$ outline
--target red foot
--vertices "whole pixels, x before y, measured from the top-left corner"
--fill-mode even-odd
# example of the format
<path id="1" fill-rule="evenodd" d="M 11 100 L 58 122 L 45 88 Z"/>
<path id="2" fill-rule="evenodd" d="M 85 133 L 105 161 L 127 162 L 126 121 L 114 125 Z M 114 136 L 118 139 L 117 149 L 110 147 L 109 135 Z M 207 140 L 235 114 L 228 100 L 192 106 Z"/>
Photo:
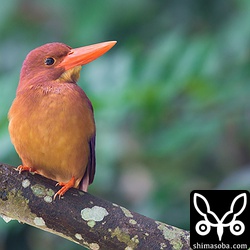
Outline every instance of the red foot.
<path id="1" fill-rule="evenodd" d="M 24 171 L 34 172 L 35 173 L 39 173 L 37 171 L 32 168 L 27 166 L 19 165 L 17 168 L 17 169 L 19 172 L 19 174 Z"/>
<path id="2" fill-rule="evenodd" d="M 75 183 L 75 177 L 73 176 L 70 180 L 70 181 L 66 183 L 60 182 L 57 183 L 56 186 L 62 186 L 62 187 L 54 196 L 54 201 L 58 195 L 59 196 L 59 200 L 70 188 L 74 187 Z"/>

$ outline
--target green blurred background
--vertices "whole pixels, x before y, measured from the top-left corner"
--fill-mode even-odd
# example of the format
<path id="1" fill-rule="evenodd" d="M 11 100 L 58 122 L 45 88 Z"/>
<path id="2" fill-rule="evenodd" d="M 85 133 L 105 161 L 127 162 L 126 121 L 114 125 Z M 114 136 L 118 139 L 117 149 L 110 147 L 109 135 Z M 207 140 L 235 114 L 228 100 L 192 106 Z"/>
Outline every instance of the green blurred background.
<path id="1" fill-rule="evenodd" d="M 48 42 L 59 41 L 75 47 L 111 40 L 118 40 L 117 45 L 103 57 L 83 68 L 79 84 L 90 98 L 94 106 L 97 129 L 97 171 L 95 181 L 88 191 L 92 194 L 119 204 L 147 216 L 189 230 L 189 193 L 195 189 L 250 189 L 250 110 L 250 69 L 250 0 L 211 0 L 207 1 L 189 0 L 156 1 L 150 0 L 105 1 L 101 0 L 92 1 L 82 0 L 63 1 L 59 0 L 10 0 L 1 2 L 0 17 L 0 161 L 14 165 L 19 165 L 20 161 L 9 139 L 7 113 L 15 94 L 21 65 L 27 53 L 34 48 Z M 58 237 L 13 221 L 7 224 L 0 218 L 0 249 L 7 250 L 76 250 L 84 248 Z"/>

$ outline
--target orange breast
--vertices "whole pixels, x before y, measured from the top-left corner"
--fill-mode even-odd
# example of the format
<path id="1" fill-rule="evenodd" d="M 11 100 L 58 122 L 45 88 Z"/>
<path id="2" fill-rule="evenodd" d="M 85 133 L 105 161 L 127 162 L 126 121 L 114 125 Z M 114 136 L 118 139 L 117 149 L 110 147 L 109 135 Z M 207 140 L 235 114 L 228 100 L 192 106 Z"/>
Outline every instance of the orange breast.
<path id="1" fill-rule="evenodd" d="M 76 183 L 75 187 L 77 187 L 85 172 L 89 157 L 90 152 L 89 145 L 89 141 L 95 132 L 95 127 L 92 109 L 89 100 L 83 91 L 76 84 L 54 84 L 50 85 L 36 87 L 32 86 L 28 89 L 17 94 L 9 113 L 9 120 L 10 118 L 9 128 L 11 139 L 24 165 L 31 167 L 39 171 L 42 175 L 60 182 L 66 182 L 70 180 L 73 175 L 76 179 Z"/>

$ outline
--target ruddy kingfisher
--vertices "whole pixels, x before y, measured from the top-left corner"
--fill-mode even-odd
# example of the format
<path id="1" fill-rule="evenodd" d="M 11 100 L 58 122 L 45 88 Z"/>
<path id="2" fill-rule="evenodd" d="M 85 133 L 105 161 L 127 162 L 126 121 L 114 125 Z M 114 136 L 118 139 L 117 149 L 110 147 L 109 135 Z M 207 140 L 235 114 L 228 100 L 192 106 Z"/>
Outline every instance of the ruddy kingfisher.
<path id="1" fill-rule="evenodd" d="M 77 84 L 82 66 L 100 57 L 115 45 L 117 41 L 111 41 L 82 47 L 74 49 L 62 43 L 49 43 L 32 50 L 25 59 L 21 70 L 19 84 L 16 92 L 16 96 L 9 111 L 9 131 L 12 142 L 22 162 L 18 169 L 20 173 L 26 170 L 37 173 L 54 180 L 58 182 L 57 185 L 61 186 L 60 190 L 54 194 L 54 198 L 63 196 L 67 190 L 73 187 L 86 191 L 88 187 L 93 181 L 95 173 L 95 141 L 96 131 L 92 105 L 86 94 Z"/>

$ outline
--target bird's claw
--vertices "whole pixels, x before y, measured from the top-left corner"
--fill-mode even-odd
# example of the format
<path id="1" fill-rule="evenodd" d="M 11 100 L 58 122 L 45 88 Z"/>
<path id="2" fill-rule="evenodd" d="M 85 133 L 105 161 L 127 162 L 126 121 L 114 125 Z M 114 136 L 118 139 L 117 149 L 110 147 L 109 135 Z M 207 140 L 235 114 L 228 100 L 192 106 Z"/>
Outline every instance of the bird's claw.
<path id="1" fill-rule="evenodd" d="M 19 173 L 20 174 L 22 173 L 20 172 L 27 171 L 35 173 L 39 173 L 37 171 L 32 168 L 27 166 L 19 165 L 16 169 Z"/>
<path id="2" fill-rule="evenodd" d="M 56 192 L 53 198 L 55 200 L 58 195 L 59 199 L 61 199 L 61 198 L 65 193 L 68 189 L 66 186 L 64 186 L 57 192 Z M 56 186 L 60 185 L 58 182 Z"/>
<path id="3" fill-rule="evenodd" d="M 74 187 L 75 183 L 75 179 L 76 178 L 72 177 L 69 182 L 65 183 L 63 182 L 59 182 L 54 186 L 62 186 L 62 187 L 59 191 L 58 190 L 55 194 L 53 199 L 55 200 L 57 196 L 58 196 L 60 200 L 62 196 L 72 187 Z"/>

